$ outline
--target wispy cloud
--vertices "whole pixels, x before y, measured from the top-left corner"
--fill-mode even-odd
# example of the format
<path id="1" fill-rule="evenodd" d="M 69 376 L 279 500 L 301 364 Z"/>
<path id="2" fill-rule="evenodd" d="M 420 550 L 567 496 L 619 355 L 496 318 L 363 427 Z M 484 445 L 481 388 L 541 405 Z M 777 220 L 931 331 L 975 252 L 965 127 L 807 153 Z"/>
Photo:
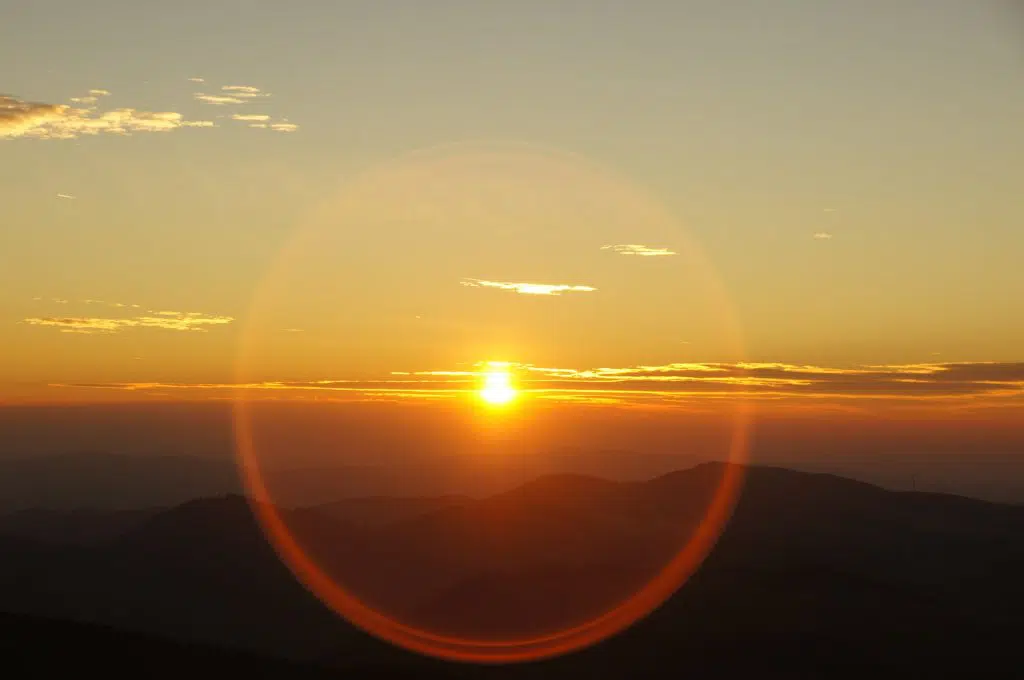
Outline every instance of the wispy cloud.
<path id="1" fill-rule="evenodd" d="M 101 305 L 116 308 L 141 308 L 140 304 L 133 304 L 117 302 L 113 302 L 96 299 L 86 299 L 81 302 L 91 305 Z"/>
<path id="2" fill-rule="evenodd" d="M 154 112 L 123 108 L 101 111 L 96 104 L 97 98 L 110 94 L 105 90 L 91 90 L 89 97 L 78 99 L 79 106 L 30 102 L 7 96 L 0 96 L 0 138 L 72 139 L 85 135 L 111 134 L 128 135 L 140 132 L 165 132 L 188 127 L 213 127 L 212 121 L 198 120 L 186 120 L 182 114 L 175 112 Z"/>
<path id="3" fill-rule="evenodd" d="M 471 287 L 489 287 L 516 292 L 521 294 L 555 296 L 560 295 L 565 292 L 593 292 L 597 290 L 595 287 L 584 285 L 554 284 L 547 284 L 520 282 L 504 282 L 475 279 L 470 278 L 461 280 L 461 285 Z"/>
<path id="4" fill-rule="evenodd" d="M 75 200 L 77 197 L 73 195 L 62 193 L 55 194 L 58 198 L 71 200 Z"/>
<path id="5" fill-rule="evenodd" d="M 271 97 L 270 93 L 264 92 L 258 87 L 242 85 L 226 85 L 221 88 L 222 91 L 229 92 L 234 96 L 244 98 L 250 98 Z"/>
<path id="6" fill-rule="evenodd" d="M 208 327 L 228 324 L 234 321 L 233 317 L 192 312 L 162 311 L 147 310 L 144 314 L 128 317 L 62 316 L 46 316 L 25 318 L 21 322 L 28 325 L 51 327 L 56 328 L 65 333 L 95 334 L 102 333 L 115 333 L 130 328 L 154 328 L 177 331 L 206 331 Z M 93 299 L 83 300 L 83 304 L 98 305 L 122 309 L 138 309 L 141 305 L 115 302 Z M 68 304 L 67 300 L 53 298 L 52 303 Z"/>
<path id="7" fill-rule="evenodd" d="M 209 104 L 220 106 L 239 105 L 246 104 L 255 99 L 271 98 L 271 93 L 264 92 L 261 88 L 249 85 L 223 85 L 218 93 L 210 93 L 200 92 L 193 95 L 194 99 Z M 274 120 L 270 114 L 232 114 L 231 119 L 247 123 L 249 128 L 264 129 L 276 132 L 294 132 L 300 127 L 286 118 Z"/>
<path id="8" fill-rule="evenodd" d="M 243 85 L 225 85 L 220 88 L 220 93 L 214 94 L 200 92 L 194 94 L 194 98 L 205 103 L 216 105 L 243 104 L 250 100 L 258 98 L 269 98 L 271 94 L 263 91 L 258 87 Z"/>
<path id="9" fill-rule="evenodd" d="M 833 234 L 826 232 L 817 232 L 813 234 L 813 238 L 821 240 L 829 240 L 833 238 Z"/>
<path id="10" fill-rule="evenodd" d="M 676 255 L 676 253 L 666 248 L 660 248 L 637 244 L 621 244 L 617 245 L 606 245 L 601 247 L 601 250 L 608 250 L 615 253 L 623 255 L 648 256 L 667 256 Z"/>
<path id="11" fill-rule="evenodd" d="M 201 77 L 189 77 L 188 81 L 196 83 L 205 83 L 205 78 Z"/>

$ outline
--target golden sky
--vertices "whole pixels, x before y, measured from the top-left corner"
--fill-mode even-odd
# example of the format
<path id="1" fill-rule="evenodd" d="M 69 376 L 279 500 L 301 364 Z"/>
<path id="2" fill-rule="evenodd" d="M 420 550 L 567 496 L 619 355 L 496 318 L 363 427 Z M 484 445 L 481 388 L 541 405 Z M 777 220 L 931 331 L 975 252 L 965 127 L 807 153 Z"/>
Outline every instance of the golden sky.
<path id="1" fill-rule="evenodd" d="M 19 32 L 0 41 L 0 60 L 22 64 L 0 95 L 0 146 L 8 172 L 0 188 L 4 227 L 0 233 L 0 399 L 7 403 L 226 398 L 235 386 L 277 399 L 447 399 L 477 388 L 487 361 L 506 362 L 525 399 L 694 408 L 742 396 L 760 407 L 1016 409 L 1021 402 L 1024 205 L 1017 198 L 1022 159 L 1019 33 L 998 3 L 887 3 L 885 23 L 866 7 L 793 2 L 784 9 L 740 11 L 713 3 L 649 2 L 643 12 L 594 12 L 527 1 L 500 9 L 440 3 L 429 18 L 384 3 L 357 16 L 340 7 L 301 16 L 238 16 L 218 2 L 124 12 L 120 0 L 104 0 L 101 11 L 19 9 Z M 84 31 L 97 37 L 83 58 L 72 38 Z"/>

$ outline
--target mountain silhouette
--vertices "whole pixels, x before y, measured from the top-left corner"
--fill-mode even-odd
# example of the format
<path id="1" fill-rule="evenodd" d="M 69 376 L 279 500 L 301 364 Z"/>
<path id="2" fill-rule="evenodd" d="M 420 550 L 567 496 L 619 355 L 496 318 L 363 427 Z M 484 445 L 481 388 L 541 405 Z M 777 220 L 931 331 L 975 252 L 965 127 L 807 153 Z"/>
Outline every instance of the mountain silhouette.
<path id="1" fill-rule="evenodd" d="M 1024 509 L 947 495 L 891 491 L 835 476 L 751 467 L 734 514 L 714 550 L 691 580 L 661 607 L 627 631 L 588 650 L 559 659 L 507 669 L 458 668 L 458 673 L 561 675 L 575 671 L 595 677 L 621 677 L 631 669 L 646 677 L 743 667 L 765 673 L 788 670 L 833 675 L 852 669 L 965 669 L 981 655 L 994 661 L 1006 658 L 1024 600 Z M 375 604 L 439 629 L 502 636 L 586 617 L 636 588 L 690 534 L 724 466 L 709 463 L 640 482 L 616 482 L 579 475 L 552 475 L 486 498 L 386 499 L 282 510 L 301 542 L 332 572 Z M 93 623 L 348 668 L 437 668 L 431 663 L 373 639 L 330 612 L 296 581 L 268 544 L 243 497 L 232 495 L 197 500 L 154 513 L 128 530 L 81 545 L 47 543 L 18 536 L 0 536 L 0 610 Z"/>
<path id="2" fill-rule="evenodd" d="M 420 455 L 370 465 L 339 462 L 266 467 L 263 471 L 276 503 L 289 506 L 327 504 L 347 499 L 366 499 L 373 496 L 434 498 L 451 495 L 486 495 L 510 490 L 536 477 L 583 471 L 603 477 L 640 480 L 700 462 L 692 456 L 565 449 L 541 454 L 503 458 L 469 458 L 459 455 Z M 144 510 L 183 503 L 196 498 L 245 492 L 230 448 L 216 456 L 162 455 L 124 455 L 100 452 L 85 452 L 0 458 L 0 513 L 21 510 L 71 511 L 86 510 Z"/>

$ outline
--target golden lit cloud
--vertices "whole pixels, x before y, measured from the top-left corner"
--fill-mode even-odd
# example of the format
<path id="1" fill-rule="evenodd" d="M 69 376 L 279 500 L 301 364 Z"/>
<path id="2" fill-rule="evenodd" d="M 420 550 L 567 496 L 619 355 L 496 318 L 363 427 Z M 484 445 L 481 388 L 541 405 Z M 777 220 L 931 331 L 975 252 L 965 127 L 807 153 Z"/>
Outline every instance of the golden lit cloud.
<path id="1" fill-rule="evenodd" d="M 51 122 L 58 121 L 64 116 L 68 107 L 64 106 L 22 101 L 9 96 L 0 96 L 0 137 L 18 137 L 29 134 L 34 130 L 47 127 Z"/>
<path id="2" fill-rule="evenodd" d="M 826 232 L 817 232 L 813 234 L 813 238 L 821 240 L 828 240 L 833 238 L 833 234 Z"/>
<path id="3" fill-rule="evenodd" d="M 91 89 L 87 96 L 71 97 L 68 104 L 53 104 L 21 100 L 11 96 L 0 95 L 0 138 L 73 139 L 87 135 L 113 134 L 125 136 L 140 132 L 164 132 L 184 128 L 216 127 L 212 120 L 190 120 L 180 113 L 172 111 L 146 111 L 130 108 L 103 109 L 100 105 L 101 99 L 111 94 L 107 89 Z M 242 85 L 222 86 L 219 93 L 194 93 L 193 98 L 198 101 L 220 106 L 245 104 L 255 98 L 265 98 L 271 95 L 255 87 Z M 251 127 L 286 133 L 296 131 L 299 126 L 285 118 L 274 118 L 270 113 L 232 114 L 231 119 L 247 123 Z M 202 78 L 189 78 L 194 82 L 203 82 Z M 65 198 L 74 198 L 68 194 L 59 194 Z"/>
<path id="4" fill-rule="evenodd" d="M 637 244 L 621 244 L 619 245 L 606 245 L 601 247 L 602 250 L 607 250 L 621 255 L 650 256 L 667 256 L 676 255 L 676 253 L 666 248 L 658 248 Z"/>
<path id="5" fill-rule="evenodd" d="M 188 81 L 196 83 L 203 83 L 205 82 L 205 78 L 201 77 L 191 77 L 187 79 L 189 80 Z"/>
<path id="6" fill-rule="evenodd" d="M 58 198 L 72 200 L 76 199 L 76 196 L 68 194 L 63 193 L 59 193 L 56 195 Z"/>
<path id="7" fill-rule="evenodd" d="M 550 284 L 506 282 L 490 281 L 470 278 L 461 280 L 461 285 L 469 287 L 489 287 L 512 291 L 521 294 L 555 296 L 560 295 L 564 292 L 592 292 L 598 290 L 594 287 L 584 285 Z"/>
<path id="8" fill-rule="evenodd" d="M 91 97 L 78 98 L 78 102 L 86 106 L 57 105 L 28 102 L 7 96 L 0 97 L 0 138 L 72 139 L 85 135 L 111 134 L 128 135 L 139 132 L 162 132 L 191 127 L 212 127 L 212 121 L 186 120 L 181 113 L 173 112 L 153 112 L 124 108 L 100 111 L 96 105 L 96 97 L 109 95 L 106 90 L 91 90 Z"/>

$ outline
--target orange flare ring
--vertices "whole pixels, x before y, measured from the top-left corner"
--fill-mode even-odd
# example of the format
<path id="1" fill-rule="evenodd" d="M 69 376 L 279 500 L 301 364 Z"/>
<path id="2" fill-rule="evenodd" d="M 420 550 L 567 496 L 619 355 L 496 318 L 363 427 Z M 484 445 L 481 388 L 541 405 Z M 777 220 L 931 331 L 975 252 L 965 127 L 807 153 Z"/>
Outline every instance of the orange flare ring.
<path id="1" fill-rule="evenodd" d="M 327 575 L 300 546 L 273 502 L 267 487 L 256 455 L 249 404 L 244 389 L 238 389 L 233 404 L 233 418 L 236 455 L 249 502 L 270 543 L 284 563 L 307 589 L 335 612 L 371 634 L 412 651 L 452 661 L 492 663 L 525 662 L 565 654 L 597 643 L 623 630 L 651 612 L 672 595 L 696 570 L 714 546 L 732 512 L 743 482 L 743 467 L 749 450 L 751 405 L 739 398 L 734 402 L 735 410 L 728 454 L 728 463 L 699 526 L 690 539 L 659 573 L 628 599 L 588 622 L 547 635 L 509 640 L 482 640 L 442 635 L 408 625 L 374 610 Z M 732 308 L 715 279 L 712 284 L 718 290 L 734 343 L 739 347 L 739 335 Z M 247 350 L 249 333 L 243 332 L 236 373 L 240 377 Z M 253 308 L 267 282 L 265 278 L 253 298 Z M 574 154 L 558 153 L 564 157 L 577 158 Z"/>

